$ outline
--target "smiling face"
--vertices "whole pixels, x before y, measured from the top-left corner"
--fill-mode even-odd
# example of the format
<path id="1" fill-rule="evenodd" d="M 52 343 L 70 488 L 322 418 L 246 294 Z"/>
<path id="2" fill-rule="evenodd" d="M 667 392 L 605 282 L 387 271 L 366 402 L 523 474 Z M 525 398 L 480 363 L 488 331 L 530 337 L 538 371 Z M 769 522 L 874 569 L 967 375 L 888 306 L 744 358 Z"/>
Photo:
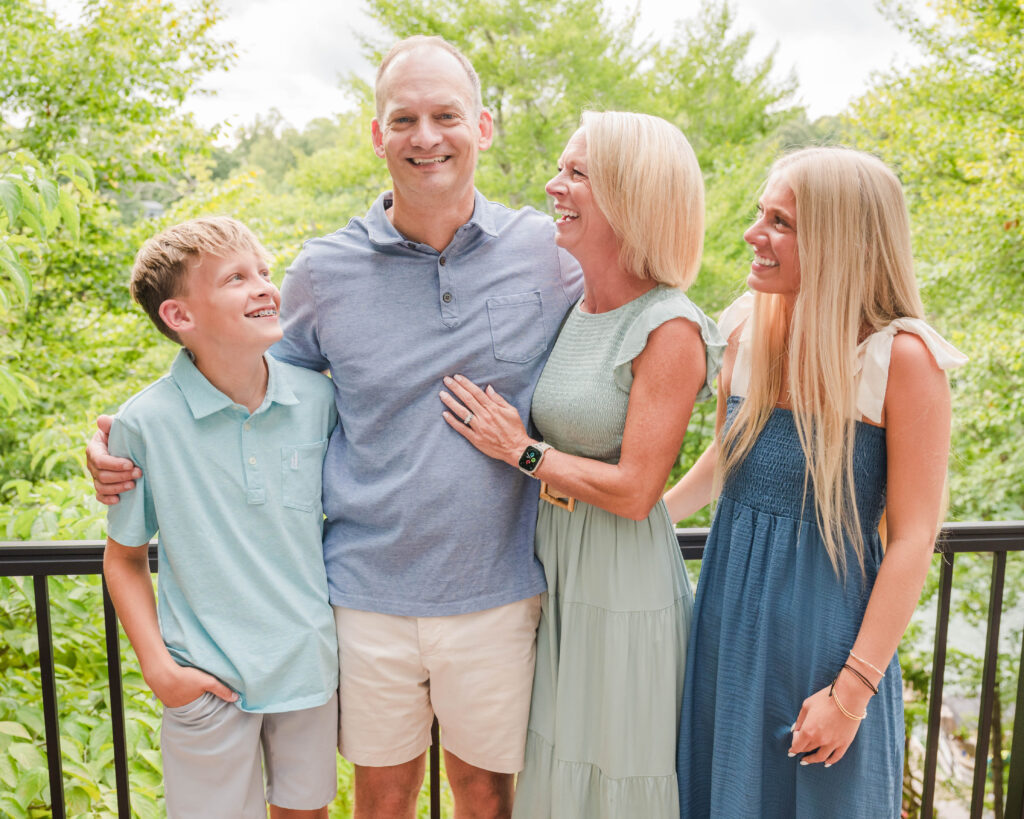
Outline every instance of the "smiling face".
<path id="1" fill-rule="evenodd" d="M 795 195 L 789 185 L 777 175 L 770 178 L 758 205 L 758 218 L 744 234 L 744 239 L 754 249 L 754 257 L 747 283 L 752 290 L 764 293 L 781 294 L 794 300 L 800 285 L 800 264 L 797 240 L 797 211 Z"/>
<path id="2" fill-rule="evenodd" d="M 476 110 L 474 91 L 465 70 L 453 55 L 437 47 L 422 46 L 397 56 L 387 68 L 382 82 L 379 118 L 373 120 L 372 133 L 375 152 L 386 161 L 393 182 L 396 199 L 403 199 L 421 208 L 448 207 L 473 199 L 473 180 L 478 152 L 491 145 L 491 120 L 488 112 Z"/>
<path id="3" fill-rule="evenodd" d="M 160 308 L 161 316 L 189 348 L 215 345 L 221 351 L 236 351 L 240 354 L 261 354 L 283 336 L 278 317 L 280 293 L 271 280 L 267 265 L 255 254 L 241 252 L 223 257 L 203 254 L 197 262 L 191 262 L 183 295 L 165 301 Z"/>
<path id="4" fill-rule="evenodd" d="M 550 180 L 545 187 L 546 193 L 553 198 L 555 211 L 558 216 L 556 223 L 556 243 L 581 261 L 588 252 L 606 252 L 608 248 L 617 249 L 618 241 L 610 224 L 596 202 L 587 170 L 587 154 L 586 135 L 584 129 L 579 129 L 570 139 L 559 160 L 557 175 Z"/>

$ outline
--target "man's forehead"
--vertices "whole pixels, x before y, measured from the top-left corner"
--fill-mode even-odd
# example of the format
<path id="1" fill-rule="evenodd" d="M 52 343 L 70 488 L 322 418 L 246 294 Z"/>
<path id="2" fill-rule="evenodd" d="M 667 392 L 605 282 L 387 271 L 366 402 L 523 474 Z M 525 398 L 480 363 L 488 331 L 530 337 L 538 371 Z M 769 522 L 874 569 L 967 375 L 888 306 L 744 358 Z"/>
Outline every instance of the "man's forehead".
<path id="1" fill-rule="evenodd" d="M 433 46 L 423 46 L 411 51 L 400 54 L 389 64 L 382 78 L 381 90 L 383 95 L 382 109 L 389 110 L 400 107 L 411 107 L 426 104 L 439 107 L 454 106 L 464 110 L 471 108 L 474 91 L 470 79 L 461 63 L 449 52 Z"/>
<path id="2" fill-rule="evenodd" d="M 456 110 L 462 112 L 468 110 L 467 101 L 456 94 L 450 89 L 446 89 L 441 93 L 436 94 L 428 93 L 417 93 L 413 91 L 390 93 L 385 100 L 384 109 L 386 115 L 398 113 L 413 109 L 428 108 L 432 110 Z"/>

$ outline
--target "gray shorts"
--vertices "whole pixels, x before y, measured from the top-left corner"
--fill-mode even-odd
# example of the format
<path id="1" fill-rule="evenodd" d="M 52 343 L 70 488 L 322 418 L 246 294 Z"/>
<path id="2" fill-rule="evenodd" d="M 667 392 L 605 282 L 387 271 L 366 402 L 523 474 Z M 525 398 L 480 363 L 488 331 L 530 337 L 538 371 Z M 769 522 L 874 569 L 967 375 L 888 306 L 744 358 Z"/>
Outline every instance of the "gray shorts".
<path id="1" fill-rule="evenodd" d="M 338 707 L 337 694 L 321 707 L 281 713 L 249 713 L 206 692 L 200 698 L 182 706 L 164 708 L 161 738 L 167 817 L 185 819 L 206 816 L 266 819 L 266 802 L 285 808 L 310 810 L 322 808 L 335 798 L 337 787 L 336 751 Z"/>

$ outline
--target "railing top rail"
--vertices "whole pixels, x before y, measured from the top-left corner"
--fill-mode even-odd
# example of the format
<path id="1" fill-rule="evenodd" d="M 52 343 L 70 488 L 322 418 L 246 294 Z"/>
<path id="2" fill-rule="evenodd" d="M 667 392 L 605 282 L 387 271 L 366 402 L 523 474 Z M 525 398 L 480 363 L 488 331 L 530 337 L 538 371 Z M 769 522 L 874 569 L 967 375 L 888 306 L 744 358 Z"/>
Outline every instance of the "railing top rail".
<path id="1" fill-rule="evenodd" d="M 68 540 L 64 541 L 0 541 L 0 565 L 6 575 L 46 573 L 62 574 L 95 573 L 101 563 L 105 540 Z M 945 553 L 1024 551 L 1024 521 L 947 522 L 943 527 L 938 542 L 938 550 Z M 685 559 L 697 559 L 701 557 L 708 532 L 707 528 L 680 528 L 675 531 Z"/>

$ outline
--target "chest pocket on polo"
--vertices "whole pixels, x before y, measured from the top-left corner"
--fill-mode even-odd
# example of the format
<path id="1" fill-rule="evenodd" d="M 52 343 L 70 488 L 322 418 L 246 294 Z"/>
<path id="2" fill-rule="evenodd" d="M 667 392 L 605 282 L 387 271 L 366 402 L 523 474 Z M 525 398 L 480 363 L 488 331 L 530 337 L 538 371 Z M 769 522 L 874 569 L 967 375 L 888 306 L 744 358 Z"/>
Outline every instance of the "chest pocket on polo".
<path id="1" fill-rule="evenodd" d="M 543 322 L 540 290 L 488 298 L 486 302 L 494 356 L 500 360 L 515 363 L 525 363 L 544 353 L 546 342 Z"/>
<path id="2" fill-rule="evenodd" d="M 323 459 L 327 443 L 326 439 L 315 443 L 281 446 L 282 483 L 282 502 L 284 506 L 307 512 L 322 508 L 321 504 Z"/>

